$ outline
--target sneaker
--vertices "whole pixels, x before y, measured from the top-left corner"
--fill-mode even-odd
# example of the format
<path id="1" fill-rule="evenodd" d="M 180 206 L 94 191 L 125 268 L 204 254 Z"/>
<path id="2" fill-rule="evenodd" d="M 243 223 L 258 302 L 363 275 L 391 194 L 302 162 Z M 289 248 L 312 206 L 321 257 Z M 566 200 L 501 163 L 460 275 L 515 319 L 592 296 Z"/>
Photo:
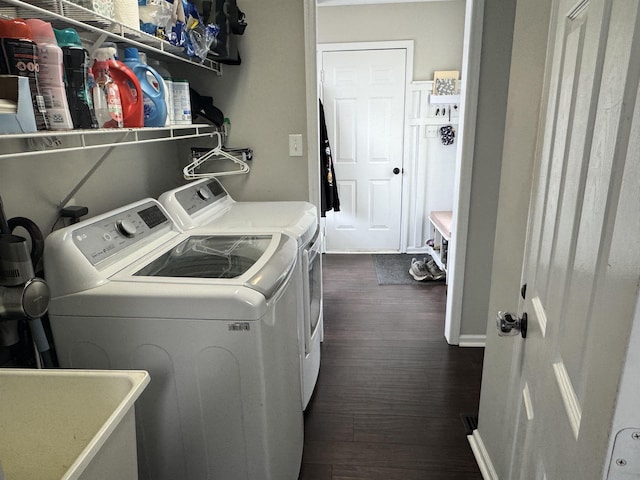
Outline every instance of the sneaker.
<path id="1" fill-rule="evenodd" d="M 432 278 L 430 279 L 435 281 L 442 280 L 446 277 L 446 272 L 440 269 L 436 262 L 432 259 L 426 263 L 425 267 L 429 272 Z"/>
<path id="2" fill-rule="evenodd" d="M 410 268 L 409 273 L 416 281 L 420 281 L 428 279 L 432 276 L 427 266 L 428 260 L 426 257 L 422 260 L 412 259 Z"/>

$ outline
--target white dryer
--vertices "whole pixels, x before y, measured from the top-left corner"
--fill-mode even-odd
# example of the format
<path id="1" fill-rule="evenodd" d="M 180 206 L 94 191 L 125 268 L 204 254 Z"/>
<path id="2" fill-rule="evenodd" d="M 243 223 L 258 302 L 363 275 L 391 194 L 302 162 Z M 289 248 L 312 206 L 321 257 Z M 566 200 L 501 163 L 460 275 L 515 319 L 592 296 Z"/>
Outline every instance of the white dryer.
<path id="1" fill-rule="evenodd" d="M 293 280 L 297 284 L 299 331 L 299 343 L 301 364 L 302 408 L 305 409 L 311 397 L 318 377 L 320 365 L 320 345 L 323 333 L 322 310 L 322 274 L 319 227 L 316 207 L 309 202 L 297 201 L 241 202 L 233 200 L 217 179 L 205 179 L 196 181 L 166 192 L 159 197 L 160 202 L 183 230 L 200 229 L 204 228 L 211 232 L 251 232 L 255 233 L 273 231 L 283 232 L 297 240 L 298 246 L 298 266 Z"/>
<path id="2" fill-rule="evenodd" d="M 209 479 L 278 480 L 298 478 L 303 446 L 303 420 L 300 406 L 299 359 L 297 344 L 297 294 L 291 280 L 297 260 L 297 242 L 284 234 L 209 234 L 180 232 L 157 200 L 147 199 L 52 233 L 45 242 L 45 272 L 52 296 L 49 313 L 56 348 L 62 368 L 141 369 L 149 371 L 152 381 L 137 404 L 138 450 L 141 480 L 198 480 Z"/>

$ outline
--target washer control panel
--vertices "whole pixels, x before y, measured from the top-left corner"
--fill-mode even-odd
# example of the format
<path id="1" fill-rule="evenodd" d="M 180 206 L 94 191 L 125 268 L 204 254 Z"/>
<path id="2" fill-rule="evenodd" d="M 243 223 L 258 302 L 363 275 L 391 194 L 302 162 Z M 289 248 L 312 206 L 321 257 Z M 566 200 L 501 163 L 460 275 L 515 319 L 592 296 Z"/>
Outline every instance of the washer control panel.
<path id="1" fill-rule="evenodd" d="M 183 210 L 191 216 L 203 209 L 211 206 L 217 202 L 223 200 L 228 195 L 220 183 L 215 179 L 211 179 L 207 184 L 198 183 L 175 193 L 175 197 Z"/>
<path id="2" fill-rule="evenodd" d="M 73 231 L 73 242 L 93 266 L 116 254 L 126 248 L 141 241 L 145 240 L 159 230 L 164 231 L 171 228 L 171 223 L 160 207 L 155 202 L 149 202 L 134 208 L 110 216 L 102 218 L 88 225 L 83 226 Z"/>

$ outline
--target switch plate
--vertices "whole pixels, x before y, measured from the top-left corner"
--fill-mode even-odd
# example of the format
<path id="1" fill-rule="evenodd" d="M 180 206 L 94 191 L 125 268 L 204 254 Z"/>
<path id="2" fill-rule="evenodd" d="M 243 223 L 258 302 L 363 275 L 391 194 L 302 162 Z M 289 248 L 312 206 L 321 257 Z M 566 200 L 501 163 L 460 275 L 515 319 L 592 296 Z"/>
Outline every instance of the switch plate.
<path id="1" fill-rule="evenodd" d="M 438 127 L 433 125 L 427 125 L 426 128 L 426 133 L 425 137 L 428 138 L 436 138 L 437 136 L 437 131 Z"/>
<path id="2" fill-rule="evenodd" d="M 302 134 L 289 134 L 289 156 L 303 156 L 303 141 Z"/>

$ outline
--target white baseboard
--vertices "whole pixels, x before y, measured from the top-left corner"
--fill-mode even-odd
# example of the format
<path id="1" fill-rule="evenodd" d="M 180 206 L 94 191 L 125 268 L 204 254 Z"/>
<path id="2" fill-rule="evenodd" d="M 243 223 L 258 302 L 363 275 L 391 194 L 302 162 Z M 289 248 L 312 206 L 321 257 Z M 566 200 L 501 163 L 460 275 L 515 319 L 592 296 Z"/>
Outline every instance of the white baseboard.
<path id="1" fill-rule="evenodd" d="M 461 334 L 459 338 L 459 347 L 485 347 L 486 343 L 486 335 L 475 335 Z"/>
<path id="2" fill-rule="evenodd" d="M 499 480 L 498 476 L 492 463 L 478 430 L 474 430 L 472 435 L 468 435 L 467 438 L 471 447 L 476 460 L 484 480 Z"/>

